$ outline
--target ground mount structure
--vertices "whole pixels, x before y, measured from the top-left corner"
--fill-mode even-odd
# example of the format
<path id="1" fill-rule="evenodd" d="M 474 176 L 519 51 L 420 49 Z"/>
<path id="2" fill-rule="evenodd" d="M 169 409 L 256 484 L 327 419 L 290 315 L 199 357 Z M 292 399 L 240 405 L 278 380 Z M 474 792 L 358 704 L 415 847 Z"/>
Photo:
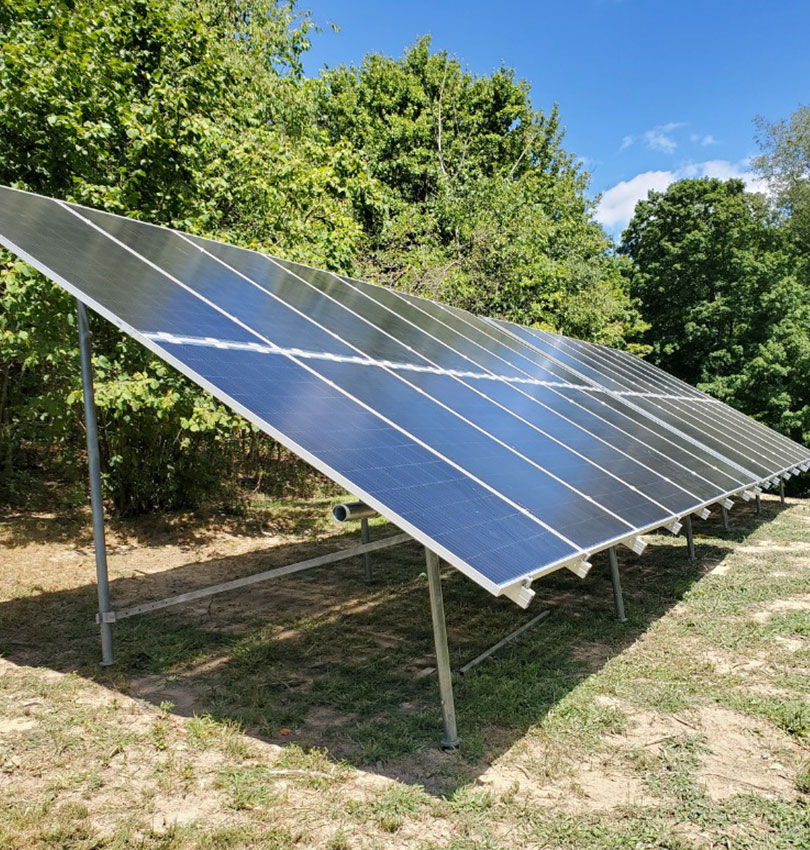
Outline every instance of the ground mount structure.
<path id="1" fill-rule="evenodd" d="M 759 500 L 759 493 L 810 467 L 810 450 L 628 353 L 499 320 L 484 318 L 432 301 L 238 247 L 14 189 L 0 188 L 0 243 L 75 296 L 78 304 L 104 663 L 112 662 L 112 623 L 125 617 L 335 560 L 333 555 L 122 611 L 112 610 L 107 582 L 87 306 L 123 330 L 168 363 L 390 520 L 404 533 L 370 543 L 365 522 L 362 545 L 336 557 L 350 557 L 414 538 L 426 548 L 447 748 L 457 743 L 438 563 L 440 558 L 492 593 L 528 607 L 534 595 L 531 583 L 549 572 L 566 567 L 584 578 L 594 553 L 609 549 L 615 589 L 619 588 L 614 547 L 624 545 L 641 554 L 644 533 L 661 528 L 686 532 L 692 553 L 691 520 L 719 507 L 725 517 L 734 497 Z"/>

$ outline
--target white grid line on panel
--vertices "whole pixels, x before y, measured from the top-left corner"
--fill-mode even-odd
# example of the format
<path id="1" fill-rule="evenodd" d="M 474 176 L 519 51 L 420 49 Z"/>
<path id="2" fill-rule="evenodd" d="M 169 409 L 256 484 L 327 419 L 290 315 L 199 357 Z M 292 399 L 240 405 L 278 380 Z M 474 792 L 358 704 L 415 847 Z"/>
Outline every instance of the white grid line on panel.
<path id="1" fill-rule="evenodd" d="M 465 378 L 513 383 L 521 383 L 545 386 L 555 386 L 574 389 L 591 389 L 585 386 L 560 382 L 547 382 L 538 380 L 479 372 L 449 369 L 387 360 L 377 360 L 362 355 L 352 356 L 294 348 L 285 348 L 274 344 L 266 345 L 242 342 L 206 337 L 179 336 L 169 333 L 157 331 L 147 334 L 153 338 L 171 343 L 213 347 L 223 349 L 248 351 L 267 354 L 287 354 L 302 358 L 405 371 L 442 375 L 457 378 Z"/>
<path id="2" fill-rule="evenodd" d="M 320 360 L 401 371 L 433 374 L 462 379 L 470 379 L 555 388 L 584 390 L 618 396 L 637 396 L 681 400 L 688 397 L 663 395 L 639 392 L 620 392 L 588 385 L 502 375 L 488 371 L 478 372 L 443 368 L 436 366 L 375 359 L 360 355 L 354 356 L 279 346 L 275 344 L 246 343 L 210 337 L 181 336 L 161 331 L 146 332 L 150 338 L 171 343 L 211 347 L 228 350 L 243 350 L 257 353 L 290 355 L 305 359 Z M 595 437 L 601 439 L 582 426 L 576 426 Z M 462 357 L 461 353 L 447 346 Z M 389 309 L 376 301 L 384 309 Z M 499 403 L 490 400 L 494 405 Z M 538 401 L 528 396 L 533 401 Z"/>

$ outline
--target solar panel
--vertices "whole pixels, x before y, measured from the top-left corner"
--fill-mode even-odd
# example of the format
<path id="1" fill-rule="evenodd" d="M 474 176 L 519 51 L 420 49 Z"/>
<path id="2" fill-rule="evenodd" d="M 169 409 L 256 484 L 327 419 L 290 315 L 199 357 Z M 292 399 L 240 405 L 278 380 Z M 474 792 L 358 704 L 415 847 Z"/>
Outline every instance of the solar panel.
<path id="1" fill-rule="evenodd" d="M 702 431 L 725 440 L 731 439 L 737 442 L 740 449 L 755 458 L 762 454 L 787 463 L 803 455 L 803 451 L 796 452 L 797 446 L 784 439 L 781 435 L 766 428 L 686 384 L 638 359 L 621 352 L 575 340 L 560 339 L 561 345 L 577 351 L 584 362 L 593 363 L 618 381 L 628 390 L 635 390 L 645 394 L 656 407 L 698 427 Z"/>
<path id="2" fill-rule="evenodd" d="M 11 189 L 0 189 L 0 242 L 283 444 L 351 491 L 494 594 L 507 593 L 549 571 L 581 561 L 594 552 L 667 524 L 810 461 L 808 450 L 629 354 L 505 322 L 486 319 L 428 300 L 229 245 Z"/>

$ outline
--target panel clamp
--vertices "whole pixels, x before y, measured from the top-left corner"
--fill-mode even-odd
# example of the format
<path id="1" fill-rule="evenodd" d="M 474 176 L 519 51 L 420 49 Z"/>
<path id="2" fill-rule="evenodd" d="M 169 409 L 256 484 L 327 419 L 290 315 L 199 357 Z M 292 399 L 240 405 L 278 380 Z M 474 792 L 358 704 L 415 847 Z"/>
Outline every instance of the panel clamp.
<path id="1" fill-rule="evenodd" d="M 621 541 L 621 544 L 633 552 L 637 555 L 641 555 L 647 547 L 647 543 L 639 536 L 634 536 Z"/>
<path id="2" fill-rule="evenodd" d="M 501 594 L 505 596 L 522 608 L 526 609 L 537 594 L 531 589 L 529 580 L 524 580 L 523 582 L 506 588 Z"/>
<path id="3" fill-rule="evenodd" d="M 588 574 L 592 566 L 592 564 L 585 558 L 581 558 L 580 560 L 566 564 L 565 566 L 580 578 L 584 579 Z"/>

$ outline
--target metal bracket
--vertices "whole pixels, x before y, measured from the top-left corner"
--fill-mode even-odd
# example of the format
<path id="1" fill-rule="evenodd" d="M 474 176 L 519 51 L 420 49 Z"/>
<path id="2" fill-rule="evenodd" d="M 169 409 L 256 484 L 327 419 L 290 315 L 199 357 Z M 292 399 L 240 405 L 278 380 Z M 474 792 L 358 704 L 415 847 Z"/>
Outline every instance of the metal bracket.
<path id="1" fill-rule="evenodd" d="M 588 574 L 592 567 L 592 563 L 583 558 L 576 562 L 566 564 L 566 568 L 575 573 L 579 578 L 584 579 Z"/>
<path id="2" fill-rule="evenodd" d="M 682 524 L 677 520 L 673 520 L 665 525 L 663 527 L 671 532 L 672 534 L 677 536 L 681 530 Z"/>
<path id="3" fill-rule="evenodd" d="M 711 511 L 707 508 L 703 508 L 694 514 L 702 520 L 706 520 L 711 516 Z"/>
<path id="4" fill-rule="evenodd" d="M 641 555 L 647 547 L 647 543 L 639 536 L 635 536 L 622 541 L 621 545 L 629 549 L 637 555 Z"/>
<path id="5" fill-rule="evenodd" d="M 528 582 L 522 582 L 522 583 L 508 587 L 501 593 L 522 608 L 526 609 L 535 597 L 535 591 L 532 590 Z"/>
<path id="6" fill-rule="evenodd" d="M 734 507 L 734 503 L 732 499 L 727 498 L 720 503 L 722 507 L 726 510 L 730 510 Z"/>
<path id="7" fill-rule="evenodd" d="M 115 623 L 117 619 L 116 612 L 111 610 L 112 611 L 100 612 L 96 612 L 95 622 L 99 625 L 103 623 L 107 624 L 111 624 Z"/>

